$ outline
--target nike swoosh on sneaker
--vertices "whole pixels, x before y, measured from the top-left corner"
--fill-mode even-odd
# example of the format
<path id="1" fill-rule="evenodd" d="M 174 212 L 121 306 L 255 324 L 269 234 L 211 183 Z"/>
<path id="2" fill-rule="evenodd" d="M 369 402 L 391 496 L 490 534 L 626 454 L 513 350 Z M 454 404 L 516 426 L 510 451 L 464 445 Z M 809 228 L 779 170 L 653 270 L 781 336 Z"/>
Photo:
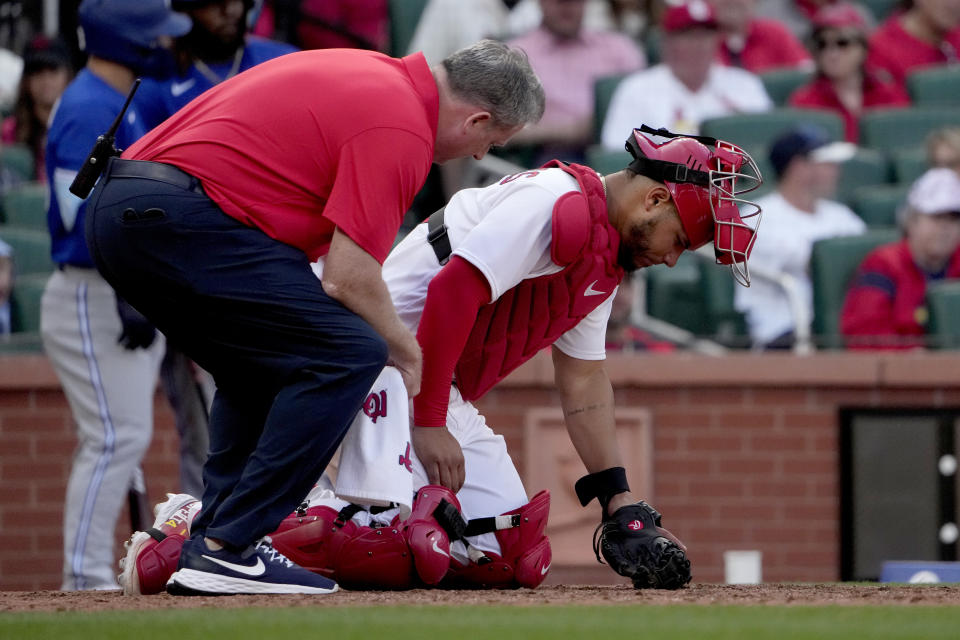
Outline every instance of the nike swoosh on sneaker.
<path id="1" fill-rule="evenodd" d="M 440 548 L 439 547 L 435 538 L 432 542 L 432 550 L 439 554 L 443 555 L 447 557 L 450 557 L 449 553 L 446 552 Z"/>
<path id="2" fill-rule="evenodd" d="M 249 576 L 253 577 L 262 576 L 265 572 L 265 567 L 262 558 L 258 557 L 256 564 L 249 566 L 232 563 L 205 555 L 201 556 L 208 560 L 233 571 Z"/>
<path id="3" fill-rule="evenodd" d="M 192 78 L 188 80 L 183 82 L 176 82 L 170 85 L 170 90 L 173 97 L 178 97 L 191 88 L 196 82 L 196 78 Z"/>
<path id="4" fill-rule="evenodd" d="M 592 287 L 597 284 L 598 280 L 596 280 L 589 284 L 584 292 L 583 296 L 588 296 L 605 295 L 606 292 L 596 290 Z"/>
<path id="5" fill-rule="evenodd" d="M 551 564 L 547 564 L 546 566 L 541 569 L 541 575 L 546 575 L 549 570 L 551 566 Z"/>

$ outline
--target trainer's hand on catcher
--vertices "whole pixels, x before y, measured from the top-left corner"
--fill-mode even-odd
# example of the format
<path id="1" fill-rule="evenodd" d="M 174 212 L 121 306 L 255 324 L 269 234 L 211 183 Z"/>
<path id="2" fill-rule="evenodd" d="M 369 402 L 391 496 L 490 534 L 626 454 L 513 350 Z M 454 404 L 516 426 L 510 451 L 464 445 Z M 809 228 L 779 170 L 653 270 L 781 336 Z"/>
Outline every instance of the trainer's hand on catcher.
<path id="1" fill-rule="evenodd" d="M 411 431 L 412 442 L 415 451 L 426 472 L 429 483 L 446 487 L 455 493 L 461 489 L 465 480 L 465 466 L 463 452 L 458 442 L 445 427 L 424 427 L 414 426 Z"/>
<path id="2" fill-rule="evenodd" d="M 422 353 L 415 336 L 407 330 L 400 334 L 400 339 L 388 343 L 389 352 L 387 365 L 396 367 L 401 374 L 409 398 L 416 396 L 420 391 L 422 371 Z"/>

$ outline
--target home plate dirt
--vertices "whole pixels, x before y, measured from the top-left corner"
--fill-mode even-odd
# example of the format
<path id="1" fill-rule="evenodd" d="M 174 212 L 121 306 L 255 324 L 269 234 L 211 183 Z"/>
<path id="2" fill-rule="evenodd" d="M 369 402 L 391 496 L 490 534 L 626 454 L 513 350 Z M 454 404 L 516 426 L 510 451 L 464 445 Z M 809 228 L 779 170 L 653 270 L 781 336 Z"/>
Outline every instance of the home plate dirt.
<path id="1" fill-rule="evenodd" d="M 906 585 L 787 584 L 736 585 L 695 584 L 677 591 L 637 591 L 626 585 L 561 585 L 511 591 L 471 591 L 415 590 L 396 592 L 343 591 L 325 596 L 278 595 L 274 596 L 174 597 L 166 594 L 134 597 L 124 596 L 118 592 L 62 592 L 56 591 L 0 592 L 0 612 L 137 610 L 208 607 L 226 608 L 259 607 L 348 607 L 422 605 L 500 605 L 523 606 L 612 605 L 636 604 L 665 606 L 677 604 L 792 605 L 960 605 L 960 584 Z"/>

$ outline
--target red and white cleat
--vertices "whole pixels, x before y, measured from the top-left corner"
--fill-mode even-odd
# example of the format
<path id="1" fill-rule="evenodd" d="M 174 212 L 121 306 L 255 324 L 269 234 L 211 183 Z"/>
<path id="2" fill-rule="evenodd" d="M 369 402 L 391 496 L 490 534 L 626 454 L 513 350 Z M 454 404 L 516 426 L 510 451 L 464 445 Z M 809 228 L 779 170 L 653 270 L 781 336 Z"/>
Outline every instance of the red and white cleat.
<path id="1" fill-rule="evenodd" d="M 155 520 L 151 530 L 136 532 L 124 543 L 125 555 L 118 563 L 121 570 L 118 580 L 125 595 L 147 595 L 163 592 L 167 581 L 177 568 L 181 547 L 190 534 L 190 526 L 201 506 L 200 501 L 188 494 L 168 494 L 165 502 L 157 504 L 154 510 Z"/>

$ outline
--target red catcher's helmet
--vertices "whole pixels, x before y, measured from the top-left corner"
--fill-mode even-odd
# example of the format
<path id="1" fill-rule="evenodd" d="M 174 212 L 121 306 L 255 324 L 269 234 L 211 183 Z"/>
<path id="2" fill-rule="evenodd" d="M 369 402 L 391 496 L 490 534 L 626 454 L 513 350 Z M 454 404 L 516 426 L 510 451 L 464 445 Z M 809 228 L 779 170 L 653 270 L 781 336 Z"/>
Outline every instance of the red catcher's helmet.
<path id="1" fill-rule="evenodd" d="M 690 241 L 690 249 L 696 249 L 713 240 L 717 264 L 729 265 L 737 282 L 749 287 L 750 279 L 747 261 L 753 246 L 761 212 L 760 206 L 739 196 L 760 187 L 762 178 L 756 164 L 747 152 L 733 144 L 703 136 L 690 136 L 672 133 L 664 129 L 655 130 L 645 125 L 638 129 L 634 129 L 625 146 L 634 159 L 628 167 L 633 171 L 665 184 L 672 196 L 684 229 Z M 647 133 L 671 139 L 658 144 L 647 137 Z M 756 218 L 751 227 L 743 220 Z"/>

